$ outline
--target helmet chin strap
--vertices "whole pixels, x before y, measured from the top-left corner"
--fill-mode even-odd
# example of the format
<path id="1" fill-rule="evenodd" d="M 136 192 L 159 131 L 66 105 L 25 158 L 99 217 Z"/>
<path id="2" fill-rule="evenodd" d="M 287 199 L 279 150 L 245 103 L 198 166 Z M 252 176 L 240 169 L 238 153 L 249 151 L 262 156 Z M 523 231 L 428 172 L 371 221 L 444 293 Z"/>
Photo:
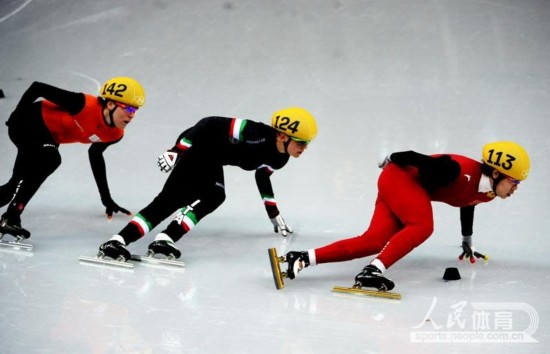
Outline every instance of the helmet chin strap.
<path id="1" fill-rule="evenodd" d="M 107 108 L 109 112 L 110 122 L 109 120 L 108 124 L 110 127 L 115 127 L 114 120 L 114 111 L 119 107 L 115 105 L 115 107 L 111 110 Z"/>
<path id="2" fill-rule="evenodd" d="M 290 143 L 291 139 L 289 136 L 289 139 L 285 142 L 283 144 L 285 149 L 285 153 L 288 154 L 289 154 L 288 151 L 288 147 Z"/>
<path id="3" fill-rule="evenodd" d="M 493 192 L 497 193 L 496 192 L 496 189 L 498 184 L 505 178 L 503 174 L 499 172 L 499 176 L 497 178 L 491 177 L 493 181 L 493 187 L 492 185 Z"/>

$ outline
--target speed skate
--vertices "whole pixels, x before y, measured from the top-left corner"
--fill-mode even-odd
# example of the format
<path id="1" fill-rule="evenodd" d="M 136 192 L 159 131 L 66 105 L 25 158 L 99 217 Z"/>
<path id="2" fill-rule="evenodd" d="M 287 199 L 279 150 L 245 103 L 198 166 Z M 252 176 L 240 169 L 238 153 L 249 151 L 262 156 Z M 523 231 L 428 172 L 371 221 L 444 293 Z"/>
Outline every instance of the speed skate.
<path id="1" fill-rule="evenodd" d="M 275 285 L 278 290 L 284 288 L 284 280 L 287 276 L 286 272 L 282 272 L 279 264 L 285 262 L 285 257 L 276 255 L 278 254 L 275 248 L 268 248 L 268 255 L 269 255 L 272 272 L 273 277 Z"/>
<path id="2" fill-rule="evenodd" d="M 4 234 L 0 234 L 0 247 L 3 248 L 8 248 L 16 250 L 22 250 L 32 252 L 33 248 L 33 245 L 21 242 L 24 238 L 20 236 L 15 237 L 15 240 L 11 241 L 3 240 L 3 238 Z"/>
<path id="3" fill-rule="evenodd" d="M 31 252 L 33 249 L 33 245 L 21 242 L 21 241 L 26 239 L 30 237 L 30 232 L 22 228 L 18 230 L 22 234 L 15 234 L 11 232 L 7 232 L 3 224 L 0 227 L 0 248 L 9 248 L 15 250 L 22 250 Z M 15 238 L 11 241 L 4 240 L 3 238 L 6 234 Z"/>
<path id="4" fill-rule="evenodd" d="M 127 261 L 124 257 L 120 257 L 116 259 L 106 258 L 104 252 L 99 252 L 97 256 L 93 257 L 89 256 L 83 256 L 79 257 L 79 261 L 85 263 L 95 265 L 102 265 L 113 266 L 126 269 L 133 269 L 133 264 Z"/>
<path id="5" fill-rule="evenodd" d="M 130 259 L 131 261 L 135 261 L 155 265 L 162 265 L 180 268 L 184 267 L 185 263 L 181 261 L 178 261 L 175 257 L 171 256 L 164 258 L 156 258 L 154 254 L 149 251 L 143 256 L 139 255 L 132 255 Z"/>
<path id="6" fill-rule="evenodd" d="M 335 286 L 332 290 L 334 292 L 377 297 L 395 299 L 401 299 L 401 295 L 398 293 L 389 292 L 387 291 L 362 289 L 361 283 L 359 282 L 350 287 Z M 279 290 L 284 288 L 284 279 L 288 277 L 286 272 L 281 270 L 280 264 L 286 262 L 286 258 L 283 256 L 278 256 L 277 252 L 275 248 L 269 248 L 268 251 L 271 267 L 273 277 L 276 288 Z"/>
<path id="7" fill-rule="evenodd" d="M 174 257 L 160 258 L 155 257 L 155 255 L 149 252 L 144 255 L 132 255 L 128 261 L 124 257 L 120 257 L 116 259 L 107 258 L 104 253 L 100 251 L 97 256 L 93 257 L 87 256 L 81 256 L 79 259 L 80 262 L 95 264 L 113 266 L 128 269 L 133 269 L 134 267 L 131 261 L 145 263 L 143 264 L 160 265 L 181 268 L 185 266 L 184 262 L 176 260 Z"/>
<path id="8" fill-rule="evenodd" d="M 332 290 L 334 292 L 358 295 L 375 297 L 393 299 L 397 300 L 401 299 L 401 294 L 392 292 L 377 290 L 371 290 L 363 289 L 359 284 L 355 284 L 351 287 L 334 286 Z"/>

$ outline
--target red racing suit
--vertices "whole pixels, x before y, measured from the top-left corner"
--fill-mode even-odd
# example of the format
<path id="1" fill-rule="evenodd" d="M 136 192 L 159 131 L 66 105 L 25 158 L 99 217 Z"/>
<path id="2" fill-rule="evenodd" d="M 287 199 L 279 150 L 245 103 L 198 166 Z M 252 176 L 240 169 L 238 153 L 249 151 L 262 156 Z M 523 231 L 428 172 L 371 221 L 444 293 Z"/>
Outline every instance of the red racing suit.
<path id="1" fill-rule="evenodd" d="M 80 111 L 75 114 L 69 113 L 64 107 L 46 100 L 42 101 L 42 115 L 45 123 L 57 144 L 73 143 L 77 142 L 85 144 L 100 142 L 112 142 L 120 140 L 124 134 L 124 130 L 108 125 L 103 116 L 103 104 L 94 96 L 85 94 L 85 104 Z"/>
<path id="2" fill-rule="evenodd" d="M 449 185 L 437 188 L 430 192 L 421 183 L 417 166 L 400 166 L 392 162 L 384 168 L 378 180 L 378 193 L 375 205 L 375 209 L 368 229 L 361 235 L 352 238 L 341 240 L 323 247 L 315 249 L 316 264 L 345 261 L 377 254 L 377 258 L 388 268 L 426 240 L 432 234 L 434 227 L 432 201 L 442 202 L 453 206 L 473 210 L 473 206 L 493 200 L 496 194 L 491 190 L 480 190 L 480 182 L 482 178 L 481 163 L 464 156 L 450 154 L 451 158 L 460 165 L 460 175 Z"/>

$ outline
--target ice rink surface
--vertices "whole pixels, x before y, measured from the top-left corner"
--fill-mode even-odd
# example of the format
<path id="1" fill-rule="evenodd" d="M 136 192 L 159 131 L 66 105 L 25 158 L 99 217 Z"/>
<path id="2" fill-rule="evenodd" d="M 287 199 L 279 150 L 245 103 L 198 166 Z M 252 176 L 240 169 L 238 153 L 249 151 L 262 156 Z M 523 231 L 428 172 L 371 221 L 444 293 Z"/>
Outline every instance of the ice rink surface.
<path id="1" fill-rule="evenodd" d="M 122 142 L 108 149 L 105 155 L 113 200 L 136 213 L 153 199 L 167 177 L 156 169 L 156 156 L 172 145 L 178 134 L 204 116 L 217 115 L 269 122 L 273 111 L 293 105 L 307 107 L 318 119 L 319 135 L 303 155 L 272 176 L 278 207 L 296 233 L 285 239 L 273 232 L 256 189 L 253 173 L 226 167 L 227 201 L 178 243 L 187 268 L 179 270 L 139 265 L 131 271 L 81 265 L 78 257 L 96 254 L 98 246 L 120 230 L 130 218 L 118 215 L 107 223 L 89 165 L 86 145 L 61 145 L 62 165 L 43 185 L 23 214 L 23 225 L 32 232 L 33 252 L 0 250 L 0 353 L 306 353 L 547 353 L 550 345 L 549 205 L 548 168 L 550 120 L 550 2 L 541 0 L 386 0 L 268 1 L 2 0 L 0 4 L 0 86 L 6 97 L 0 100 L 0 184 L 9 179 L 16 151 L 3 125 L 32 81 L 41 81 L 75 91 L 97 94 L 99 85 L 110 77 L 124 75 L 137 78 L 147 90 L 147 102 L 130 125 Z M 368 225 L 376 196 L 377 161 L 390 152 L 412 149 L 424 153 L 453 152 L 481 159 L 481 146 L 493 140 L 516 140 L 531 153 L 532 173 L 512 198 L 477 206 L 473 237 L 477 249 L 491 256 L 488 265 L 459 263 L 460 226 L 458 209 L 435 203 L 435 231 L 431 238 L 387 271 L 403 299 L 392 301 L 331 293 L 334 285 L 348 286 L 371 258 L 307 268 L 281 291 L 275 290 L 266 249 L 276 247 L 279 253 L 313 248 L 362 233 Z M 446 267 L 458 267 L 463 279 L 446 283 L 441 278 Z M 143 253 L 156 232 L 130 246 L 132 253 Z"/>

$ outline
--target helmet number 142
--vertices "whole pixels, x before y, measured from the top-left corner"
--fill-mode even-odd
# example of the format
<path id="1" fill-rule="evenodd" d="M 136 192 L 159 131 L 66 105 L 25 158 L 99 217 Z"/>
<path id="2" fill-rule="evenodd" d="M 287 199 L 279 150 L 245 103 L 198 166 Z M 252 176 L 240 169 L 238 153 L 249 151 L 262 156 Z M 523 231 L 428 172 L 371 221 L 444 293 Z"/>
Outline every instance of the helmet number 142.
<path id="1" fill-rule="evenodd" d="M 106 93 L 110 93 L 112 95 L 119 97 L 123 97 L 122 93 L 126 91 L 128 87 L 124 84 L 118 84 L 113 82 L 109 86 L 108 84 L 104 85 L 102 94 L 105 95 Z"/>

